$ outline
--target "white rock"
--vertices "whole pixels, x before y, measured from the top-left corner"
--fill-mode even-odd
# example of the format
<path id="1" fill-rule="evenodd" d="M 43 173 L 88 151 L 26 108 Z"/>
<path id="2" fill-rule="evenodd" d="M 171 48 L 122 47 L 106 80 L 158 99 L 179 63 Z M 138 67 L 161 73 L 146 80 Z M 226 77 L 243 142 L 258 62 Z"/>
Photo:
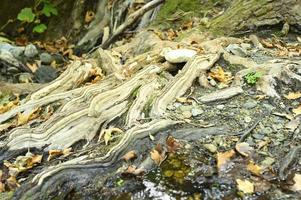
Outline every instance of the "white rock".
<path id="1" fill-rule="evenodd" d="M 197 54 L 197 52 L 193 50 L 187 49 L 177 49 L 175 50 L 171 50 L 164 52 L 164 56 L 167 61 L 171 63 L 180 63 L 187 62 L 193 57 Z"/>

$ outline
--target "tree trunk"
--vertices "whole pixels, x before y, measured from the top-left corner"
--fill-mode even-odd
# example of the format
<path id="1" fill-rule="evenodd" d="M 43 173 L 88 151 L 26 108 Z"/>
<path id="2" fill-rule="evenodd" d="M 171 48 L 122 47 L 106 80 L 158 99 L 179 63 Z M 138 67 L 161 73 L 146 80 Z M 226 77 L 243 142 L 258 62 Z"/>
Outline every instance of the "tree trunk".
<path id="1" fill-rule="evenodd" d="M 220 16 L 212 20 L 210 26 L 212 30 L 219 33 L 228 34 L 232 34 L 238 31 L 256 30 L 256 29 L 261 27 L 268 26 L 282 25 L 287 23 L 295 28 L 300 31 L 301 29 L 301 0 L 265 0 L 261 1 L 257 0 L 235 0 L 227 10 Z"/>

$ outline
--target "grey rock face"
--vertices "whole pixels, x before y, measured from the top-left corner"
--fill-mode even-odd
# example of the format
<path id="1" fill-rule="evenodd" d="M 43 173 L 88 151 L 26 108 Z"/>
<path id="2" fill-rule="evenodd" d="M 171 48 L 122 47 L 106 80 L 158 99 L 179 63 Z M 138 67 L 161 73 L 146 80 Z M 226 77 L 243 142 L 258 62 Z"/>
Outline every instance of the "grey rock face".
<path id="1" fill-rule="evenodd" d="M 45 53 L 42 53 L 39 55 L 40 59 L 43 64 L 49 64 L 53 61 L 53 57 L 48 53 L 44 52 Z"/>

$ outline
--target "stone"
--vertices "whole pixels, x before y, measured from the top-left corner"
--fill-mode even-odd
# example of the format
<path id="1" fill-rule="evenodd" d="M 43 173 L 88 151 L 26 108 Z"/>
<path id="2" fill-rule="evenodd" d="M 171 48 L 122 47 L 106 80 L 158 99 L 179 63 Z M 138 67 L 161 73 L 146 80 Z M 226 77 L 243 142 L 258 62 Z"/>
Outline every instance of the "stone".
<path id="1" fill-rule="evenodd" d="M 217 147 L 213 144 L 205 144 L 203 145 L 204 147 L 205 148 L 212 153 L 215 153 L 217 151 Z"/>
<path id="2" fill-rule="evenodd" d="M 28 73 L 21 73 L 18 78 L 19 82 L 22 83 L 29 83 L 33 82 L 32 79 L 32 74 Z"/>
<path id="3" fill-rule="evenodd" d="M 25 49 L 25 47 L 14 47 L 9 50 L 12 55 L 16 58 L 20 58 L 24 53 Z"/>
<path id="4" fill-rule="evenodd" d="M 187 62 L 193 57 L 197 54 L 197 52 L 193 50 L 187 49 L 178 49 L 174 50 L 170 50 L 165 52 L 164 56 L 167 62 L 168 61 L 170 63 L 183 63 Z"/>
<path id="5" fill-rule="evenodd" d="M 228 51 L 228 52 L 241 57 L 246 57 L 247 55 L 247 54 L 246 50 L 242 48 L 237 44 L 231 44 L 226 47 L 226 51 Z"/>
<path id="6" fill-rule="evenodd" d="M 251 44 L 247 43 L 243 43 L 240 45 L 243 49 L 248 50 L 252 48 Z"/>
<path id="7" fill-rule="evenodd" d="M 42 66 L 38 68 L 35 72 L 34 76 L 36 80 L 40 83 L 46 83 L 50 82 L 58 77 L 58 75 L 57 70 L 50 66 L 46 65 L 42 65 Z"/>
<path id="8" fill-rule="evenodd" d="M 253 100 L 251 100 L 247 101 L 247 102 L 243 104 L 243 107 L 246 109 L 252 109 L 256 107 L 257 103 L 257 102 Z"/>
<path id="9" fill-rule="evenodd" d="M 249 116 L 245 116 L 244 120 L 246 123 L 250 123 L 252 120 L 253 119 Z"/>
<path id="10" fill-rule="evenodd" d="M 3 50 L 10 51 L 10 49 L 15 48 L 11 45 L 6 43 L 0 43 L 0 50 Z"/>
<path id="11" fill-rule="evenodd" d="M 224 105 L 220 104 L 222 105 L 217 105 L 216 108 L 220 110 L 223 110 L 225 106 L 226 105 Z"/>
<path id="12" fill-rule="evenodd" d="M 4 60 L 14 66 L 18 67 L 20 65 L 19 61 L 7 50 L 4 49 L 0 50 L 0 59 L 3 60 Z"/>
<path id="13" fill-rule="evenodd" d="M 190 111 L 184 111 L 182 114 L 185 119 L 191 118 L 192 115 Z"/>
<path id="14" fill-rule="evenodd" d="M 24 55 L 29 58 L 35 57 L 38 53 L 38 51 L 36 47 L 37 46 L 32 45 L 34 44 L 30 44 L 25 47 Z"/>
<path id="15" fill-rule="evenodd" d="M 54 60 L 53 57 L 48 53 L 44 52 L 40 54 L 39 57 L 43 65 L 44 64 L 52 64 L 50 63 Z"/>
<path id="16" fill-rule="evenodd" d="M 193 108 L 191 111 L 193 117 L 199 116 L 199 115 L 203 114 L 204 111 L 200 109 L 196 108 Z"/>
<path id="17" fill-rule="evenodd" d="M 182 112 L 187 111 L 191 111 L 193 107 L 190 105 L 184 105 L 186 106 L 181 106 L 180 109 Z"/>

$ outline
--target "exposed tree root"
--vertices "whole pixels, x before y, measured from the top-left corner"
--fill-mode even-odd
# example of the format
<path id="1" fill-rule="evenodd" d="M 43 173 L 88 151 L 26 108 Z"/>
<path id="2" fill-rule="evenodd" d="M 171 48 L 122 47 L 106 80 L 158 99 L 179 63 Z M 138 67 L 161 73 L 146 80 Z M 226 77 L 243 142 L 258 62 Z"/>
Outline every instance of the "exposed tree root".
<path id="1" fill-rule="evenodd" d="M 124 46 L 110 51 L 99 49 L 92 55 L 93 59 L 73 62 L 60 77 L 45 87 L 33 93 L 20 105 L 5 113 L 0 116 L 0 123 L 11 123 L 19 113 L 26 115 L 38 108 L 44 109 L 48 106 L 55 107 L 54 114 L 43 122 L 40 122 L 31 128 L 31 124 L 17 127 L 6 133 L 7 137 L 0 148 L 4 152 L 12 152 L 29 148 L 37 148 L 44 151 L 56 149 L 65 149 L 72 146 L 81 141 L 86 141 L 75 148 L 75 154 L 69 157 L 66 162 L 57 165 L 44 168 L 34 178 L 30 177 L 15 194 L 15 199 L 42 199 L 46 197 L 57 197 L 63 200 L 72 190 L 78 191 L 90 184 L 96 185 L 94 189 L 100 189 L 108 176 L 114 174 L 122 165 L 121 157 L 129 151 L 134 149 L 141 153 L 142 157 L 139 167 L 147 171 L 154 164 L 147 154 L 154 144 L 169 134 L 178 138 L 189 139 L 197 139 L 207 134 L 230 134 L 228 127 L 196 128 L 191 128 L 192 123 L 185 123 L 183 119 L 177 121 L 171 120 L 173 114 L 166 108 L 178 98 L 186 94 L 198 78 L 202 80 L 206 79 L 207 73 L 222 56 L 231 64 L 241 65 L 246 68 L 237 73 L 231 87 L 206 94 L 201 94 L 198 103 L 207 103 L 212 101 L 228 99 L 243 92 L 245 75 L 253 71 L 260 71 L 263 75 L 257 88 L 267 95 L 273 97 L 279 97 L 274 84 L 280 81 L 290 85 L 296 82 L 301 83 L 300 75 L 294 72 L 300 67 L 300 62 L 282 60 L 279 62 L 258 64 L 250 59 L 238 57 L 226 52 L 223 48 L 232 43 L 241 43 L 241 39 L 231 38 L 223 38 L 205 42 L 201 44 L 206 53 L 199 53 L 188 61 L 180 71 L 174 76 L 168 73 L 169 67 L 175 67 L 175 65 L 164 63 L 164 58 L 160 54 L 160 50 L 150 48 L 150 52 L 145 51 L 135 51 L 133 46 L 129 51 L 133 58 L 126 60 L 123 66 L 114 53 L 124 51 Z M 105 130 L 121 130 L 109 141 L 105 141 L 103 137 Z M 176 43 L 164 42 L 154 37 L 159 46 L 167 44 L 174 48 Z M 98 83 L 85 84 L 96 76 L 102 77 Z M 153 143 L 150 138 L 150 134 L 156 138 Z M 181 131 L 175 131 L 176 127 L 180 127 Z M 247 134 L 256 126 L 258 121 L 250 130 Z M 207 84 L 201 81 L 202 87 Z M 57 191 L 63 191 L 60 195 Z"/>

